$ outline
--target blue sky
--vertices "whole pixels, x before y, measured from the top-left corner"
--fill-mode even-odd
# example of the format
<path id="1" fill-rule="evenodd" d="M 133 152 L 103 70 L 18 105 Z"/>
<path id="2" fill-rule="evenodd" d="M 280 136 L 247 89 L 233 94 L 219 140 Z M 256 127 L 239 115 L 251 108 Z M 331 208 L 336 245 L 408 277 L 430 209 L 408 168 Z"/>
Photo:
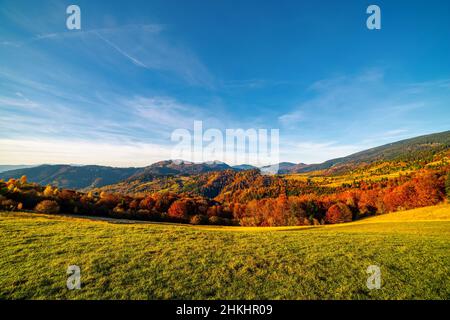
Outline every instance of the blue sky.
<path id="1" fill-rule="evenodd" d="M 30 1 L 0 0 L 0 164 L 72 163 L 123 166 L 141 166 L 170 157 L 172 131 L 178 128 L 192 129 L 194 120 L 202 120 L 205 128 L 263 128 L 280 130 L 280 161 L 314 163 L 405 138 L 450 129 L 450 1 L 444 1 L 213 1 L 42 1 L 38 4 Z M 66 6 L 76 4 L 81 8 L 82 30 L 66 29 Z M 366 9 L 372 3 L 381 7 L 382 30 L 366 29 Z"/>

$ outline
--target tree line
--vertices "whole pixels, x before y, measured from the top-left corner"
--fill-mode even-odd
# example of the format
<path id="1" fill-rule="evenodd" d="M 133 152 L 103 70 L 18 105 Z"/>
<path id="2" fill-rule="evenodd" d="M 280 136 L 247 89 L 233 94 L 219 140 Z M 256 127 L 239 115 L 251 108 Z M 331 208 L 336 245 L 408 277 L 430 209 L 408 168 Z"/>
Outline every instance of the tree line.
<path id="1" fill-rule="evenodd" d="M 349 222 L 367 216 L 438 204 L 450 196 L 450 169 L 446 167 L 438 169 L 423 169 L 411 174 L 377 182 L 367 181 L 360 181 L 344 188 L 337 188 L 332 192 L 315 187 L 308 182 L 305 190 L 299 190 L 298 185 L 282 183 L 280 179 L 261 176 L 251 172 L 253 181 L 249 182 L 244 179 L 232 183 L 227 190 L 215 198 L 206 197 L 194 192 L 154 192 L 143 195 L 125 195 L 107 192 L 90 192 L 86 193 L 49 186 L 43 186 L 28 182 L 26 177 L 0 182 L 0 209 L 8 211 L 25 210 L 50 214 L 62 213 L 132 219 L 200 224 L 258 226 L 314 225 Z M 204 184 L 204 188 L 213 188 L 212 184 Z M 211 195 L 218 194 L 210 190 Z"/>

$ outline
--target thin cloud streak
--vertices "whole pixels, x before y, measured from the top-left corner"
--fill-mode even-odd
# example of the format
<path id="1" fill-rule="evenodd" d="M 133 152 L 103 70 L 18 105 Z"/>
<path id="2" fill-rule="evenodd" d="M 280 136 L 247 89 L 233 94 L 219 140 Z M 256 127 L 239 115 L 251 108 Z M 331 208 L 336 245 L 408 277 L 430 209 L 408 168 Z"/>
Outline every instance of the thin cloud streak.
<path id="1" fill-rule="evenodd" d="M 97 32 L 95 34 L 102 40 L 112 47 L 113 48 L 118 52 L 131 61 L 136 65 L 141 67 L 149 69 L 148 66 L 147 66 L 143 63 L 130 55 L 113 43 L 102 36 Z"/>

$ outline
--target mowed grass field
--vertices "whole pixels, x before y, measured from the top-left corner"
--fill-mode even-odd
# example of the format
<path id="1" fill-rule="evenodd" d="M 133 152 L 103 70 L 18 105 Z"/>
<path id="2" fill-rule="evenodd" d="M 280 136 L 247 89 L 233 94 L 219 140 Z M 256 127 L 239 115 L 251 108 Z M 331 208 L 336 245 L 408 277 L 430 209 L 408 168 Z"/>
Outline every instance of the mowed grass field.
<path id="1" fill-rule="evenodd" d="M 177 225 L 94 220 L 87 218 L 41 215 L 29 213 L 0 213 L 0 299 L 450 299 L 450 204 L 379 216 L 341 225 L 310 227 L 262 228 L 226 227 L 200 227 Z M 67 276 L 66 272 L 69 265 L 78 265 L 81 269 L 82 289 L 69 291 L 66 286 Z M 381 270 L 382 285 L 380 289 L 369 290 L 366 285 L 368 275 L 366 271 L 369 265 L 378 265 Z"/>

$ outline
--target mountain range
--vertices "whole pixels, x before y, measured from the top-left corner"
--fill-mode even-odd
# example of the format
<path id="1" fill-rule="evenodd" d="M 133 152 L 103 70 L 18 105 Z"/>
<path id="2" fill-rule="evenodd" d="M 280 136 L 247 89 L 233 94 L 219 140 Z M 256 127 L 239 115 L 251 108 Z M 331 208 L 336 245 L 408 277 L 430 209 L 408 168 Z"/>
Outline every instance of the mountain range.
<path id="1" fill-rule="evenodd" d="M 404 140 L 359 152 L 348 156 L 329 160 L 319 164 L 311 164 L 282 162 L 277 165 L 267 166 L 259 168 L 246 164 L 234 166 L 230 166 L 220 161 L 214 161 L 202 163 L 197 163 L 181 160 L 167 160 L 158 162 L 143 168 L 117 168 L 105 166 L 89 165 L 84 166 L 62 165 L 42 165 L 34 167 L 18 166 L 0 166 L 0 169 L 14 168 L 0 173 L 0 179 L 7 180 L 11 178 L 19 178 L 25 174 L 29 181 L 45 185 L 50 184 L 61 188 L 76 189 L 89 189 L 98 188 L 123 182 L 139 181 L 141 183 L 148 182 L 165 177 L 181 177 L 202 174 L 210 172 L 227 170 L 236 171 L 259 169 L 262 173 L 269 172 L 278 167 L 278 174 L 303 173 L 319 171 L 325 174 L 339 173 L 379 161 L 406 161 L 429 160 L 437 153 L 450 149 L 450 130 L 445 132 L 437 133 Z"/>

